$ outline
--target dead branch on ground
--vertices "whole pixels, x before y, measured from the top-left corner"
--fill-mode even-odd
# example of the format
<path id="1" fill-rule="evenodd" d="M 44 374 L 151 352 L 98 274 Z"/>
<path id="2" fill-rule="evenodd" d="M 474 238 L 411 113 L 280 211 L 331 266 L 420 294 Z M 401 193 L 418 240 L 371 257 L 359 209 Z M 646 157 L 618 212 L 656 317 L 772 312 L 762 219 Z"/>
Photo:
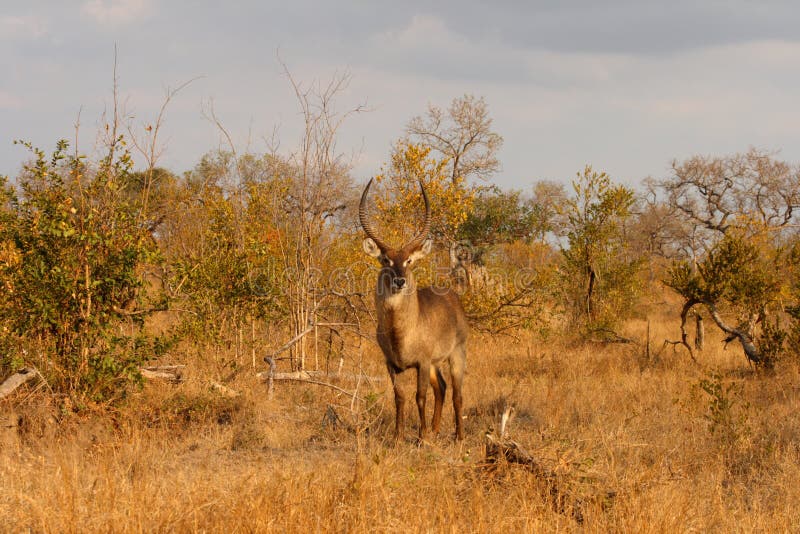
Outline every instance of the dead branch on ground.
<path id="1" fill-rule="evenodd" d="M 184 380 L 183 372 L 186 366 L 181 364 L 179 365 L 171 365 L 149 366 L 140 368 L 140 372 L 144 378 L 166 380 L 174 383 L 178 383 Z"/>
<path id="2" fill-rule="evenodd" d="M 533 475 L 536 479 L 542 482 L 553 507 L 559 513 L 572 516 L 578 523 L 582 523 L 584 519 L 584 510 L 591 504 L 599 505 L 604 508 L 610 506 L 616 494 L 613 490 L 598 492 L 594 489 L 591 494 L 585 496 L 576 494 L 574 477 L 560 474 L 532 455 L 518 443 L 510 439 L 506 435 L 507 426 L 513 417 L 514 408 L 508 405 L 502 414 L 498 432 L 491 428 L 486 431 L 485 458 L 485 465 L 490 468 L 495 469 L 504 463 L 520 465 Z"/>
<path id="3" fill-rule="evenodd" d="M 38 371 L 31 367 L 26 367 L 21 369 L 6 379 L 0 386 L 0 399 L 4 398 L 14 392 L 18 388 L 24 384 L 40 377 Z"/>
<path id="4" fill-rule="evenodd" d="M 344 394 L 352 398 L 361 402 L 366 400 L 358 396 L 356 392 L 347 390 L 329 382 L 314 379 L 309 376 L 306 376 L 307 372 L 303 371 L 288 373 L 273 373 L 268 371 L 259 373 L 256 376 L 262 380 L 267 381 L 271 389 L 273 381 L 284 381 L 297 382 L 317 385 L 329 388 Z"/>

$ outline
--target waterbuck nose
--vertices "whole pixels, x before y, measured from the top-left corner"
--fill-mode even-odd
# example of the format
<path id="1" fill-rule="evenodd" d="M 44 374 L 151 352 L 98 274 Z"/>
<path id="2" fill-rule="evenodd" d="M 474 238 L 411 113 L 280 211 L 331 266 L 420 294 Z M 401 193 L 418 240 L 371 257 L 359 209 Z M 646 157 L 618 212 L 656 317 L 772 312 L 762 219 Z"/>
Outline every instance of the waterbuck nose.
<path id="1" fill-rule="evenodd" d="M 403 277 L 395 277 L 393 281 L 395 286 L 399 289 L 402 289 L 405 285 L 407 280 Z"/>

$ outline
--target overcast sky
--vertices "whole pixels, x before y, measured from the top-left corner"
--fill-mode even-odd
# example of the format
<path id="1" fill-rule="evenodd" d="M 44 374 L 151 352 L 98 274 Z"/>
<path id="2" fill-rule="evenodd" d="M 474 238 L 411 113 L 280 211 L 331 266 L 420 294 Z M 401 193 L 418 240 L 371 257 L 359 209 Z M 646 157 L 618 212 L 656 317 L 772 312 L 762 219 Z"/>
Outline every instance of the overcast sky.
<path id="1" fill-rule="evenodd" d="M 167 144 L 160 164 L 178 173 L 192 168 L 204 153 L 221 145 L 219 131 L 202 116 L 201 103 L 212 100 L 219 119 L 231 133 L 239 150 L 263 151 L 276 125 L 282 148 L 294 147 L 299 135 L 299 109 L 277 58 L 276 50 L 300 82 L 327 81 L 336 73 L 349 72 L 353 79 L 337 105 L 343 110 L 365 103 L 372 111 L 350 118 L 341 130 L 339 150 L 358 153 L 354 171 L 360 181 L 377 172 L 410 118 L 424 112 L 429 104 L 446 107 L 453 98 L 467 93 L 486 98 L 496 131 L 506 139 L 500 157 L 503 169 L 494 180 L 505 187 L 525 188 L 538 179 L 569 181 L 587 162 L 625 183 L 637 184 L 646 176 L 664 177 L 671 160 L 698 154 L 728 154 L 754 147 L 780 151 L 780 158 L 800 163 L 800 6 L 794 2 L 718 1 L 456 1 L 422 2 L 262 0 L 229 2 L 146 0 L 30 1 L 1 3 L 0 28 L 0 174 L 15 175 L 28 154 L 11 140 L 22 137 L 49 151 L 60 138 L 74 138 L 73 125 L 81 109 L 81 152 L 91 152 L 102 110 L 110 105 L 115 42 L 118 50 L 118 82 L 128 110 L 140 125 L 154 120 L 167 88 L 203 76 L 177 95 L 168 110 L 162 133 Z"/>

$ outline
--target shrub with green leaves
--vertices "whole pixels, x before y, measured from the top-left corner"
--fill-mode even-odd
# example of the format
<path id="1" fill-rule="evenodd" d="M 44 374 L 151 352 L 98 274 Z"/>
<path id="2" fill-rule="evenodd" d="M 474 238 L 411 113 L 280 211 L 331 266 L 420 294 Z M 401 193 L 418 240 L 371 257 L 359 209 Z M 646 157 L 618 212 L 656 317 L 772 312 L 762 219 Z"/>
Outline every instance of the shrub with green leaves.
<path id="1" fill-rule="evenodd" d="M 7 354 L 1 363 L 4 371 L 22 363 L 35 365 L 54 389 L 96 401 L 110 400 L 123 392 L 126 385 L 140 380 L 139 365 L 158 350 L 159 342 L 134 333 L 147 314 L 131 312 L 142 297 L 142 266 L 159 261 L 156 244 L 147 226 L 141 204 L 127 192 L 133 162 L 121 136 L 112 143 L 106 157 L 96 163 L 89 162 L 82 156 L 68 154 L 68 142 L 61 140 L 50 157 L 29 143 L 20 143 L 31 151 L 33 157 L 18 177 L 16 191 L 3 182 L 3 222 L 0 237 L 0 282 L 4 289 L 0 311 L 0 335 L 5 345 L 18 347 L 21 351 Z"/>
<path id="2" fill-rule="evenodd" d="M 766 320 L 772 308 L 776 307 L 782 290 L 780 250 L 765 246 L 759 247 L 755 237 L 735 232 L 730 232 L 716 243 L 696 266 L 685 260 L 673 262 L 664 282 L 685 299 L 682 314 L 683 345 L 692 352 L 686 341 L 685 327 L 686 317 L 690 309 L 699 305 L 705 307 L 717 326 L 729 336 L 728 341 L 739 340 L 748 359 L 758 366 L 772 367 L 781 354 L 785 335 L 776 322 L 770 323 Z M 722 314 L 735 316 L 735 327 Z M 756 327 L 761 323 L 761 335 L 756 335 Z"/>

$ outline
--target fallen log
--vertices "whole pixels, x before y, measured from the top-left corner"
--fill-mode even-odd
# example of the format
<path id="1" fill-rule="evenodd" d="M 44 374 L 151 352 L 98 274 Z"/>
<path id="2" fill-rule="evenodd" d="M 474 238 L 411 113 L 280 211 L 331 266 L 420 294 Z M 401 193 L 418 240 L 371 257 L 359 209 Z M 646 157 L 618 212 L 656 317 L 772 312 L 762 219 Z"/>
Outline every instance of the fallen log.
<path id="1" fill-rule="evenodd" d="M 387 377 L 361 374 L 335 372 L 333 373 L 327 373 L 324 371 L 314 371 L 301 370 L 292 372 L 273 372 L 273 380 L 282 380 L 297 381 L 323 379 L 336 381 L 336 380 L 356 382 L 373 381 L 381 382 Z M 270 372 L 265 370 L 264 372 L 257 373 L 257 377 L 263 380 L 268 380 Z"/>
<path id="2" fill-rule="evenodd" d="M 547 482 L 552 483 L 556 478 L 555 473 L 545 467 L 541 462 L 536 459 L 520 445 L 514 441 L 503 438 L 499 438 L 492 433 L 486 432 L 486 440 L 487 438 L 485 458 L 487 462 L 493 464 L 498 462 L 501 458 L 510 463 L 518 464 L 523 466 L 538 478 Z"/>
<path id="3" fill-rule="evenodd" d="M 177 383 L 183 381 L 183 372 L 186 366 L 184 365 L 163 365 L 161 366 L 149 366 L 140 368 L 140 372 L 143 377 L 150 379 L 158 379 L 165 380 Z"/>
<path id="4" fill-rule="evenodd" d="M 27 367 L 22 369 L 21 369 L 6 379 L 0 386 L 0 399 L 4 398 L 9 395 L 24 384 L 40 377 L 39 373 L 33 368 Z"/>
<path id="5" fill-rule="evenodd" d="M 312 375 L 308 371 L 300 370 L 299 371 L 289 372 L 282 372 L 274 373 L 274 379 L 279 380 L 296 380 L 311 379 Z"/>
<path id="6" fill-rule="evenodd" d="M 522 446 L 506 437 L 506 429 L 514 414 L 513 406 L 507 406 L 502 414 L 498 431 L 490 428 L 485 435 L 487 441 L 485 456 L 487 462 L 493 464 L 502 458 L 506 461 L 524 466 L 538 477 L 549 482 L 555 481 L 555 473 L 544 467 L 541 462 L 532 457 Z"/>

